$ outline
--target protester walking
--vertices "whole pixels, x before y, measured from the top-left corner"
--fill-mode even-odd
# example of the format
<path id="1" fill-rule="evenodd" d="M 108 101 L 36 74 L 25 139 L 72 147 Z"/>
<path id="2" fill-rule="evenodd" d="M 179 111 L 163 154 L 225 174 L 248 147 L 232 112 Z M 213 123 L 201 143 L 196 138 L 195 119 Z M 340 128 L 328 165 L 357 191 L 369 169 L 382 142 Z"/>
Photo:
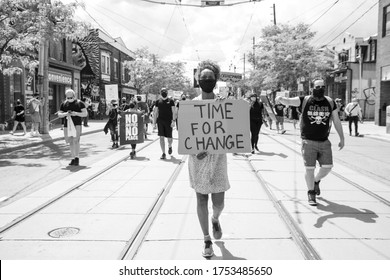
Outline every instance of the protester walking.
<path id="1" fill-rule="evenodd" d="M 91 100 L 89 98 L 85 97 L 84 98 L 83 96 L 82 101 L 84 105 L 87 110 L 87 116 L 82 119 L 84 127 L 88 127 L 89 126 L 88 124 L 89 116 L 88 112 L 91 105 Z"/>
<path id="2" fill-rule="evenodd" d="M 140 110 L 136 108 L 136 104 L 133 102 L 132 102 L 128 105 L 128 109 L 124 112 L 136 113 L 141 111 Z M 130 153 L 130 158 L 133 159 L 135 158 L 136 154 L 136 145 L 138 144 L 131 144 L 132 151 Z"/>
<path id="3" fill-rule="evenodd" d="M 147 139 L 147 134 L 149 118 L 149 107 L 145 101 L 143 101 L 141 96 L 137 96 L 136 103 L 136 109 L 143 113 L 142 114 L 144 127 L 144 138 Z"/>
<path id="4" fill-rule="evenodd" d="M 354 123 L 355 132 L 355 136 L 358 137 L 360 135 L 358 131 L 358 122 L 361 121 L 362 123 L 362 111 L 357 99 L 358 98 L 353 98 L 351 102 L 345 107 L 345 113 L 348 119 L 349 125 L 349 131 L 350 137 L 352 134 L 352 123 Z"/>
<path id="5" fill-rule="evenodd" d="M 258 145 L 257 147 L 259 136 L 260 131 L 263 123 L 263 114 L 264 108 L 263 103 L 259 102 L 258 98 L 256 94 L 252 94 L 250 97 L 250 120 L 251 142 L 251 149 L 252 147 L 251 153 L 254 154 L 256 149 L 259 153 Z"/>
<path id="6" fill-rule="evenodd" d="M 277 102 L 274 106 L 275 115 L 276 119 L 276 123 L 277 133 L 285 134 L 286 130 L 284 130 L 284 110 L 286 106 L 282 104 L 277 104 Z"/>
<path id="7" fill-rule="evenodd" d="M 72 160 L 68 165 L 79 166 L 80 139 L 82 131 L 82 118 L 88 114 L 87 110 L 85 107 L 84 103 L 76 99 L 75 93 L 72 89 L 68 89 L 65 93 L 66 99 L 61 105 L 58 114 L 59 118 L 65 118 L 64 125 L 64 134 L 65 140 L 70 146 Z"/>
<path id="8" fill-rule="evenodd" d="M 30 135 L 33 137 L 42 135 L 39 132 L 39 128 L 41 121 L 40 110 L 41 112 L 42 103 L 39 99 L 39 95 L 38 93 L 34 93 L 33 97 L 29 102 L 29 103 L 28 107 L 31 118 L 32 125 Z"/>
<path id="9" fill-rule="evenodd" d="M 173 140 L 172 135 L 172 127 L 174 126 L 175 116 L 175 105 L 173 101 L 168 96 L 168 92 L 166 88 L 162 88 L 160 92 L 161 98 L 157 100 L 153 112 L 154 124 L 158 123 L 157 124 L 158 132 L 158 136 L 160 136 L 160 145 L 162 152 L 160 159 L 166 159 L 165 146 L 165 138 L 167 138 L 168 144 L 168 154 L 171 155 L 172 153 L 172 144 Z"/>
<path id="10" fill-rule="evenodd" d="M 298 107 L 293 106 L 289 106 L 289 116 L 293 123 L 294 129 L 296 129 L 296 126 L 299 120 L 299 114 L 297 108 Z"/>
<path id="11" fill-rule="evenodd" d="M 27 132 L 25 122 L 25 109 L 21 103 L 22 102 L 18 99 L 16 102 L 16 106 L 14 108 L 13 117 L 12 117 L 14 120 L 14 125 L 12 131 L 9 133 L 14 134 L 16 130 L 19 123 L 20 123 L 22 127 L 24 132 L 23 134 L 24 136 Z"/>
<path id="12" fill-rule="evenodd" d="M 323 80 L 315 80 L 313 91 L 311 96 L 300 96 L 292 98 L 288 98 L 280 96 L 276 98 L 276 102 L 286 105 L 299 107 L 302 113 L 301 118 L 301 131 L 302 145 L 301 149 L 305 167 L 305 178 L 308 190 L 308 203 L 313 206 L 317 205 L 316 196 L 321 194 L 319 184 L 322 179 L 329 174 L 333 166 L 333 161 L 331 143 L 328 138 L 330 132 L 332 120 L 340 139 L 338 146 L 341 150 L 344 146 L 344 138 L 342 126 L 339 117 L 337 108 L 335 102 L 329 97 L 324 95 L 325 91 L 325 85 Z M 316 162 L 317 160 L 320 166 L 318 173 L 315 175 Z"/>
<path id="13" fill-rule="evenodd" d="M 119 109 L 117 100 L 111 100 L 110 104 L 112 104 L 107 107 L 106 115 L 110 116 L 104 128 L 104 132 L 107 134 L 109 129 L 110 132 L 112 143 L 112 148 L 118 148 L 119 146 L 118 142 L 119 140 L 118 122 L 119 114 Z"/>
<path id="14" fill-rule="evenodd" d="M 339 111 L 339 116 L 340 120 L 344 120 L 345 118 L 345 114 L 344 109 L 345 111 L 345 106 L 340 98 L 336 98 L 335 100 L 337 107 Z"/>
<path id="15" fill-rule="evenodd" d="M 196 155 L 190 155 L 188 161 L 190 185 L 196 192 L 197 202 L 197 214 L 204 237 L 204 246 L 202 254 L 205 257 L 211 257 L 214 253 L 211 238 L 209 232 L 209 216 L 208 205 L 209 195 L 211 195 L 212 206 L 213 212 L 211 218 L 212 229 L 214 239 L 222 239 L 222 231 L 219 219 L 224 206 L 225 193 L 230 187 L 227 170 L 227 158 L 226 154 L 214 154 L 204 151 Z M 216 95 L 212 92 L 220 75 L 220 69 L 218 65 L 210 61 L 202 61 L 199 66 L 199 84 L 203 93 L 193 100 L 205 100 L 216 99 Z"/>

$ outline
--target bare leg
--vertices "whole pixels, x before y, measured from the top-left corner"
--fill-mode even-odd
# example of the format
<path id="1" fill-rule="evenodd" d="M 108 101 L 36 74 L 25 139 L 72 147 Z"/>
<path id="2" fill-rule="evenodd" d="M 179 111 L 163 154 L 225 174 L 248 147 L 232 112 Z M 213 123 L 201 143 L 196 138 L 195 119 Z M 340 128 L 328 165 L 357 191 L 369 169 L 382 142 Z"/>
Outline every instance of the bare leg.
<path id="1" fill-rule="evenodd" d="M 165 139 L 164 138 L 166 137 L 160 136 L 160 146 L 163 153 L 165 154 Z"/>
<path id="2" fill-rule="evenodd" d="M 306 167 L 305 172 L 305 178 L 308 190 L 314 190 L 314 175 L 315 167 Z"/>
<path id="3" fill-rule="evenodd" d="M 315 181 L 318 182 L 323 178 L 327 176 L 330 172 L 332 168 L 333 167 L 320 167 L 319 171 L 315 177 Z"/>
<path id="4" fill-rule="evenodd" d="M 200 194 L 201 193 L 196 193 L 197 199 L 197 213 L 201 228 L 204 236 L 209 236 L 209 227 L 208 214 L 209 216 L 208 207 L 208 195 Z"/>
<path id="5" fill-rule="evenodd" d="M 218 220 L 220 215 L 221 215 L 222 211 L 224 208 L 224 198 L 225 192 L 220 192 L 222 193 L 213 193 L 211 196 L 213 205 L 213 219 Z"/>

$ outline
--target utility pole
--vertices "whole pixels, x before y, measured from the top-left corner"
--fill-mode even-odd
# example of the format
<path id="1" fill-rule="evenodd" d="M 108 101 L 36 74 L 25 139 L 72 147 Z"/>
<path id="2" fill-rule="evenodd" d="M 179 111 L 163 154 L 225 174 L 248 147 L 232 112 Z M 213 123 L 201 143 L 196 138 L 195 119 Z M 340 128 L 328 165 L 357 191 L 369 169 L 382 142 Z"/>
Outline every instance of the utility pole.
<path id="1" fill-rule="evenodd" d="M 45 38 L 41 38 L 40 44 L 39 55 L 39 61 L 38 76 L 39 78 L 41 102 L 43 103 L 42 113 L 41 116 L 42 120 L 40 128 L 40 133 L 45 134 L 49 134 L 49 88 L 48 71 L 49 65 L 48 60 L 49 42 L 47 36 L 49 34 L 45 34 Z M 47 5 L 51 5 L 50 0 L 46 0 L 45 3 Z"/>
<path id="2" fill-rule="evenodd" d="M 256 65 L 255 50 L 255 37 L 253 37 L 253 69 L 255 70 Z"/>
<path id="3" fill-rule="evenodd" d="M 243 78 L 245 81 L 245 54 L 244 52 L 243 65 Z"/>
<path id="4" fill-rule="evenodd" d="M 274 3 L 273 5 L 273 20 L 275 26 L 276 24 L 276 8 Z"/>

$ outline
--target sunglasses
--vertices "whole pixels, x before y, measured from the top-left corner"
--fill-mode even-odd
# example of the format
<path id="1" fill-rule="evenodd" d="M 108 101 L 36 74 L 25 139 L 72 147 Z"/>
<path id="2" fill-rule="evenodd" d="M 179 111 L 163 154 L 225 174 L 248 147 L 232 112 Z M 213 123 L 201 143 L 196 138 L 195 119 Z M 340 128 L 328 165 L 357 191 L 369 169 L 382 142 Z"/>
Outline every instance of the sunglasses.
<path id="1" fill-rule="evenodd" d="M 74 97 L 68 97 L 65 99 L 70 100 L 74 99 Z"/>
<path id="2" fill-rule="evenodd" d="M 325 88 L 325 86 L 316 86 L 315 89 Z"/>

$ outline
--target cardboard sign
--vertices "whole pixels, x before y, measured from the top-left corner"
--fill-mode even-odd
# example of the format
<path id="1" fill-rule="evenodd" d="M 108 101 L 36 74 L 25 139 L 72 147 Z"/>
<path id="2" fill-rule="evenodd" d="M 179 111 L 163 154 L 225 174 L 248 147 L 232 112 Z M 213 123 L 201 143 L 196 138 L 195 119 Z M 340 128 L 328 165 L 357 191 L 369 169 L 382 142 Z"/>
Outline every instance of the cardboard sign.
<path id="1" fill-rule="evenodd" d="M 270 101 L 266 93 L 267 92 L 262 92 L 260 96 L 260 98 L 263 104 L 264 104 L 264 108 L 265 108 L 270 118 L 275 122 L 276 122 L 276 117 L 274 111 L 273 106 Z"/>
<path id="2" fill-rule="evenodd" d="M 251 152 L 250 137 L 249 103 L 243 100 L 229 100 L 220 101 L 208 100 L 189 101 L 181 102 L 178 117 L 178 125 L 179 143 L 178 154 L 196 154 L 202 151 L 207 151 L 212 154 L 217 154 L 241 152 Z"/>
<path id="3" fill-rule="evenodd" d="M 110 85 L 105 85 L 105 95 L 107 103 L 110 103 L 112 99 L 113 100 L 118 100 L 118 86 L 117 84 L 114 84 Z"/>
<path id="4" fill-rule="evenodd" d="M 140 112 L 123 112 L 121 116 L 119 123 L 120 135 L 120 145 L 131 144 L 136 144 L 144 142 L 144 133 L 142 113 Z"/>

